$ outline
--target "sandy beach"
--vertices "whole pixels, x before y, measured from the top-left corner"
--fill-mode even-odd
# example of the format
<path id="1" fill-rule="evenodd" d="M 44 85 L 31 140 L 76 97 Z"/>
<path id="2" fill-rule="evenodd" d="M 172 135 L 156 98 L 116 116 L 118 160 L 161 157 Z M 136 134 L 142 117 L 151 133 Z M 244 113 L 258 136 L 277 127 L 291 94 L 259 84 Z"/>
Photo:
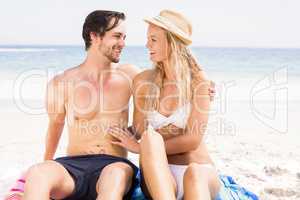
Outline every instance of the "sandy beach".
<path id="1" fill-rule="evenodd" d="M 233 176 L 237 182 L 259 195 L 262 200 L 293 200 L 300 199 L 300 151 L 299 136 L 294 130 L 287 133 L 281 134 L 259 125 L 255 123 L 255 119 L 247 119 L 247 115 L 241 113 L 247 113 L 247 102 L 241 101 L 235 101 L 230 108 L 228 113 L 233 113 L 221 117 L 225 117 L 235 123 L 236 127 L 235 132 L 226 132 L 219 128 L 222 121 L 219 115 L 211 117 L 210 123 L 206 137 L 206 142 L 210 150 L 213 159 L 220 173 Z M 14 104 L 9 100 L 1 101 L 2 108 L 0 118 L 2 130 L 1 132 L 0 153 L 1 160 L 0 173 L 0 197 L 2 198 L 18 175 L 33 163 L 41 162 L 44 148 L 44 140 L 47 124 L 47 117 L 45 114 L 39 115 L 32 115 L 24 113 L 16 108 Z M 295 119 L 300 110 L 296 102 L 290 102 L 290 130 L 295 129 L 297 125 Z M 56 157 L 64 155 L 67 137 L 67 133 L 65 129 L 60 143 Z M 138 156 L 130 154 L 130 159 L 136 162 Z"/>

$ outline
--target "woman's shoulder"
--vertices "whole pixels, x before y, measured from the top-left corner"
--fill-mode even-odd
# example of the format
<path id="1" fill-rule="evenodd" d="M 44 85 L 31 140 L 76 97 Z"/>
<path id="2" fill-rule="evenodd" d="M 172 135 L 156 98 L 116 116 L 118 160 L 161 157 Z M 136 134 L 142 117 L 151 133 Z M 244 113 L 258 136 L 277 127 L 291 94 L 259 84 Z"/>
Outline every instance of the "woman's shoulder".
<path id="1" fill-rule="evenodd" d="M 148 91 L 149 87 L 151 84 L 153 80 L 153 76 L 155 75 L 155 70 L 153 69 L 148 69 L 143 71 L 137 75 L 135 77 L 133 81 L 133 87 L 134 93 L 144 93 Z"/>
<path id="2" fill-rule="evenodd" d="M 155 72 L 155 70 L 153 69 L 148 69 L 146 70 L 145 70 L 141 72 L 137 75 L 136 75 L 134 79 L 134 83 L 138 83 L 143 82 L 151 81 L 153 76 L 154 76 Z"/>

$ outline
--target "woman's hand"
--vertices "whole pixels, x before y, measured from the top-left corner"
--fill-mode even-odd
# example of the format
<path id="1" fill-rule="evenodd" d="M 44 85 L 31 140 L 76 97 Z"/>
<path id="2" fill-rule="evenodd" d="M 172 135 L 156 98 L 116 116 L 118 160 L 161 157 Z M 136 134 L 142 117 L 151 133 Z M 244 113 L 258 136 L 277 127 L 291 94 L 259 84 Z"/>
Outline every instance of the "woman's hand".
<path id="1" fill-rule="evenodd" d="M 137 153 L 137 155 L 140 151 L 140 147 L 139 144 L 134 135 L 130 133 L 127 129 L 120 129 L 122 128 L 115 126 L 113 126 L 108 129 L 108 133 L 118 140 L 116 141 L 112 141 L 111 143 L 122 147 L 133 153 Z"/>

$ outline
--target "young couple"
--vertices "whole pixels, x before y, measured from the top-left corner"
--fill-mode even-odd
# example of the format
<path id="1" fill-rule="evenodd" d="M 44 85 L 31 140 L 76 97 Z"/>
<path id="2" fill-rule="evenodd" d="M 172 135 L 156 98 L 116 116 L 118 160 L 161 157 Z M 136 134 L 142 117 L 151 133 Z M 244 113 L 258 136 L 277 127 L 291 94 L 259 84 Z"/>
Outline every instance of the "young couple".
<path id="1" fill-rule="evenodd" d="M 158 16 L 144 20 L 148 23 L 147 46 L 154 68 L 140 73 L 138 69 L 132 65 L 126 65 L 118 64 L 122 50 L 125 46 L 126 30 L 124 13 L 112 11 L 95 11 L 89 14 L 84 22 L 82 35 L 84 40 L 87 56 L 84 62 L 78 66 L 67 70 L 62 74 L 55 77 L 48 83 L 47 98 L 47 108 L 49 120 L 44 161 L 29 168 L 26 178 L 24 200 L 47 200 L 51 199 L 84 200 L 102 199 L 106 200 L 129 199 L 138 169 L 134 164 L 127 160 L 127 150 L 140 154 L 140 165 L 142 180 L 142 189 L 147 198 L 156 200 L 193 199 L 213 199 L 218 192 L 219 186 L 218 175 L 204 143 L 203 138 L 208 119 L 210 100 L 214 95 L 214 89 L 205 76 L 202 69 L 188 48 L 191 43 L 192 26 L 186 18 L 177 12 L 163 9 Z M 53 159 L 65 122 L 67 123 L 69 137 L 66 157 Z M 128 132 L 128 106 L 131 95 L 133 95 L 134 105 L 133 128 Z"/>

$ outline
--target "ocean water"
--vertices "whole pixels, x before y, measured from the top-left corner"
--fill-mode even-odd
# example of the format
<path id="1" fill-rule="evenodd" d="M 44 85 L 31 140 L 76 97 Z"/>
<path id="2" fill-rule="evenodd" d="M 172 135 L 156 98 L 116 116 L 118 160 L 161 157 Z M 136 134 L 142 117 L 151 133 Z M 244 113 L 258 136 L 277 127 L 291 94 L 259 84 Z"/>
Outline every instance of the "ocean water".
<path id="1" fill-rule="evenodd" d="M 236 86 L 230 88 L 238 92 L 238 94 L 233 94 L 237 97 L 247 97 L 247 93 L 244 88 L 254 87 L 256 83 L 268 76 L 272 76 L 278 72 L 281 79 L 287 79 L 288 85 L 290 89 L 294 89 L 300 76 L 300 49 L 275 49 L 233 48 L 215 48 L 193 47 L 191 49 L 209 78 L 219 84 L 230 84 Z M 18 81 L 23 80 L 23 85 L 29 90 L 23 89 L 25 97 L 34 99 L 42 97 L 38 91 L 44 91 L 44 84 L 38 84 L 48 80 L 50 76 L 63 70 L 77 65 L 81 63 L 86 55 L 83 46 L 0 46 L 0 84 L 1 94 L 0 98 L 12 98 L 12 82 L 16 83 Z M 142 46 L 129 46 L 124 49 L 120 63 L 129 63 L 134 64 L 143 69 L 151 67 L 146 48 Z M 293 99 L 299 99 L 300 95 L 295 94 L 291 94 Z M 26 78 L 31 75 L 33 77 Z"/>
<path id="2" fill-rule="evenodd" d="M 275 101 L 300 101 L 300 95 L 298 91 L 300 87 L 300 49 L 288 49 L 222 48 L 191 47 L 192 51 L 209 79 L 216 83 L 217 95 L 224 102 L 226 100 L 240 100 L 251 101 L 258 100 L 273 101 L 277 93 L 282 93 Z M 17 100 L 30 100 L 43 101 L 47 82 L 56 74 L 62 72 L 66 69 L 77 65 L 81 63 L 85 57 L 85 49 L 81 46 L 0 46 L 0 99 Z M 150 68 L 152 65 L 148 57 L 147 50 L 144 46 L 129 46 L 124 49 L 120 63 L 131 63 L 143 69 Z"/>

